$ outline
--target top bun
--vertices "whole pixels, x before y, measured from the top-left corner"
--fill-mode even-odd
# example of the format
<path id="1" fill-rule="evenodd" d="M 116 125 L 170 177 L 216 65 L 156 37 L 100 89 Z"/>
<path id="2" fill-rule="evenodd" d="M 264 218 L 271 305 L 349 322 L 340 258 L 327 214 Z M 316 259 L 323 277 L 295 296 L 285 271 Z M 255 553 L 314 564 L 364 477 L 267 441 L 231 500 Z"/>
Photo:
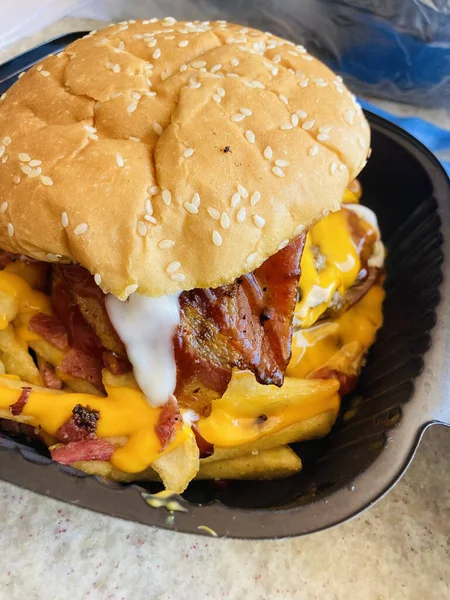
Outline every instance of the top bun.
<path id="1" fill-rule="evenodd" d="M 102 288 L 123 299 L 137 289 L 142 294 L 157 296 L 197 287 L 216 287 L 252 270 L 329 211 L 337 211 L 346 186 L 364 166 L 370 143 L 369 127 L 357 102 L 338 77 L 301 47 L 267 33 L 222 22 L 179 22 L 171 18 L 123 22 L 79 39 L 55 56 L 50 56 L 24 74 L 1 99 L 0 118 L 0 247 L 44 261 L 76 261 L 88 269 Z"/>

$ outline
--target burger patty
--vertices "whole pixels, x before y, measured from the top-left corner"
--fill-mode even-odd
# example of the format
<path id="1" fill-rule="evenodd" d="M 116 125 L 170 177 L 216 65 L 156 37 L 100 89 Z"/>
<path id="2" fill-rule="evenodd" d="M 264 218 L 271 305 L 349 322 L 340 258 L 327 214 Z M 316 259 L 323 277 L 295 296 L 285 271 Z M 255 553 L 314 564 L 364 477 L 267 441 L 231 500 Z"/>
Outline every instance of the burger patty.
<path id="1" fill-rule="evenodd" d="M 305 240 L 304 234 L 268 259 L 255 271 L 240 277 L 230 284 L 208 289 L 194 289 L 180 295 L 180 324 L 173 339 L 177 369 L 177 387 L 175 392 L 180 404 L 200 409 L 225 392 L 234 367 L 251 370 L 261 384 L 282 385 L 285 371 L 291 354 L 292 323 L 294 310 L 298 297 L 298 284 L 300 276 L 300 262 Z M 104 295 L 87 270 L 78 265 L 56 265 L 52 295 L 55 313 L 68 330 L 70 345 L 85 357 L 87 351 L 97 363 L 99 373 L 104 364 L 105 349 L 122 360 L 126 358 L 126 352 L 110 321 L 105 308 Z M 92 330 L 90 336 L 86 332 L 86 325 Z"/>

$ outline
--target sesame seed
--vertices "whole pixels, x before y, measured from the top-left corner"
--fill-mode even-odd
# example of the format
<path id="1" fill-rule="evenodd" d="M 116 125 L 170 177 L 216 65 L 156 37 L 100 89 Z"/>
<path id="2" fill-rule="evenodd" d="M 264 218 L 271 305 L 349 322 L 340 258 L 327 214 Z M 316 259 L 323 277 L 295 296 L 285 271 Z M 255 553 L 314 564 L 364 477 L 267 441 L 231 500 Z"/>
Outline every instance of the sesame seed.
<path id="1" fill-rule="evenodd" d="M 228 229 L 230 225 L 230 219 L 226 212 L 223 212 L 220 221 L 221 225 L 224 229 Z"/>
<path id="2" fill-rule="evenodd" d="M 293 129 L 293 125 L 289 122 L 287 122 L 280 126 L 281 131 L 282 130 L 289 130 Z"/>
<path id="3" fill-rule="evenodd" d="M 31 174 L 32 168 L 27 165 L 22 165 L 21 168 L 22 172 L 27 175 L 29 176 Z"/>
<path id="4" fill-rule="evenodd" d="M 182 48 L 186 47 L 189 43 L 189 41 L 187 40 L 183 40 L 178 43 L 178 47 Z"/>
<path id="5" fill-rule="evenodd" d="M 253 265 L 255 262 L 258 256 L 258 253 L 256 252 L 252 252 L 247 258 L 247 262 L 249 265 Z"/>
<path id="6" fill-rule="evenodd" d="M 158 59 L 161 55 L 161 50 L 158 48 L 153 52 L 152 57 L 154 59 Z"/>
<path id="7" fill-rule="evenodd" d="M 278 67 L 272 67 L 271 70 L 271 74 L 274 76 L 278 75 L 279 71 Z"/>
<path id="8" fill-rule="evenodd" d="M 37 167 L 37 168 L 32 169 L 30 174 L 29 175 L 30 178 L 35 178 L 40 176 L 42 172 L 42 168 L 41 167 Z"/>
<path id="9" fill-rule="evenodd" d="M 6 146 L 8 146 L 11 142 L 12 141 L 11 137 L 7 136 L 5 136 L 2 141 L 2 143 Z"/>
<path id="10" fill-rule="evenodd" d="M 170 191 L 166 189 L 165 188 L 162 192 L 162 199 L 165 205 L 168 206 L 171 204 L 172 195 Z"/>
<path id="11" fill-rule="evenodd" d="M 147 191 L 148 193 L 153 196 L 158 194 L 160 191 L 160 190 L 159 186 L 153 185 L 147 189 Z"/>
<path id="12" fill-rule="evenodd" d="M 304 54 L 299 55 L 305 60 L 309 61 L 313 61 L 313 57 L 310 55 Z"/>
<path id="13" fill-rule="evenodd" d="M 245 117 L 245 115 L 244 115 L 240 113 L 236 114 L 231 117 L 231 121 L 236 123 L 242 121 Z"/>
<path id="14" fill-rule="evenodd" d="M 284 239 L 278 246 L 278 250 L 281 250 L 286 247 L 289 243 L 289 239 Z"/>
<path id="15" fill-rule="evenodd" d="M 253 80 L 255 81 L 252 81 L 252 87 L 261 89 L 265 89 L 265 85 L 261 82 L 257 80 Z"/>
<path id="16" fill-rule="evenodd" d="M 20 79 L 25 75 L 25 71 L 23 71 L 18 75 L 18 79 Z"/>
<path id="17" fill-rule="evenodd" d="M 302 129 L 305 130 L 309 130 L 314 126 L 315 122 L 313 119 L 311 120 L 304 121 L 304 122 L 302 125 Z"/>
<path id="18" fill-rule="evenodd" d="M 249 130 L 248 130 L 245 132 L 245 136 L 248 142 L 252 144 L 255 142 L 255 135 L 253 131 Z"/>
<path id="19" fill-rule="evenodd" d="M 138 288 L 138 284 L 131 284 L 125 288 L 124 292 L 127 297 L 133 294 Z"/>
<path id="20" fill-rule="evenodd" d="M 239 195 L 243 198 L 247 198 L 248 196 L 248 192 L 246 188 L 240 184 L 237 186 Z"/>
<path id="21" fill-rule="evenodd" d="M 140 138 L 138 138 L 133 136 L 129 136 L 128 140 L 135 142 L 139 142 L 141 141 Z"/>
<path id="22" fill-rule="evenodd" d="M 217 89 L 217 93 L 222 99 L 225 95 L 225 91 L 223 87 L 218 87 Z"/>
<path id="23" fill-rule="evenodd" d="M 13 227 L 12 223 L 8 223 L 7 229 L 8 235 L 9 237 L 13 237 L 14 233 L 14 225 Z"/>
<path id="24" fill-rule="evenodd" d="M 222 68 L 222 64 L 219 63 L 210 68 L 210 72 L 213 73 L 217 72 L 218 71 Z"/>
<path id="25" fill-rule="evenodd" d="M 185 202 L 184 205 L 184 206 L 188 213 L 192 214 L 193 215 L 197 215 L 199 212 L 198 207 L 193 204 L 189 202 Z"/>
<path id="26" fill-rule="evenodd" d="M 179 71 L 182 72 L 186 71 L 187 70 L 187 66 L 188 65 L 185 64 L 181 65 Z"/>
<path id="27" fill-rule="evenodd" d="M 330 174 L 333 175 L 336 173 L 337 169 L 337 163 L 333 162 L 330 165 Z"/>
<path id="28" fill-rule="evenodd" d="M 138 221 L 137 226 L 137 231 L 140 236 L 144 237 L 147 233 L 147 228 L 146 224 L 142 221 Z"/>
<path id="29" fill-rule="evenodd" d="M 0 96 L 0 100 L 3 101 L 6 97 L 7 93 L 6 95 L 6 92 L 4 93 Z"/>
<path id="30" fill-rule="evenodd" d="M 257 214 L 256 213 L 253 217 L 254 222 L 257 227 L 262 228 L 265 226 L 265 219 L 259 215 Z"/>
<path id="31" fill-rule="evenodd" d="M 193 77 L 190 77 L 189 82 L 189 87 L 192 89 L 198 89 L 200 86 L 201 88 L 201 83 Z"/>
<path id="32" fill-rule="evenodd" d="M 75 227 L 74 232 L 75 235 L 81 235 L 87 232 L 88 228 L 88 225 L 85 223 L 81 223 Z"/>
<path id="33" fill-rule="evenodd" d="M 296 113 L 296 115 L 300 118 L 305 119 L 307 117 L 307 113 L 305 111 L 301 110 L 297 110 Z"/>
<path id="34" fill-rule="evenodd" d="M 293 236 L 297 236 L 301 234 L 304 230 L 304 226 L 305 225 L 301 224 L 297 226 L 296 226 L 293 231 Z"/>
<path id="35" fill-rule="evenodd" d="M 136 110 L 137 106 L 137 101 L 130 103 L 127 108 L 127 112 L 130 114 L 134 112 Z"/>
<path id="36" fill-rule="evenodd" d="M 194 152 L 195 151 L 191 148 L 187 148 L 183 153 L 183 157 L 186 158 L 191 157 Z"/>
<path id="37" fill-rule="evenodd" d="M 152 203 L 150 198 L 147 198 L 144 205 L 145 211 L 148 215 L 152 215 L 153 213 L 153 208 Z"/>
<path id="38" fill-rule="evenodd" d="M 20 176 L 18 175 L 14 175 L 13 180 L 13 181 L 15 184 L 19 184 L 21 180 Z"/>
<path id="39" fill-rule="evenodd" d="M 309 83 L 309 79 L 307 78 L 299 82 L 299 86 L 303 88 L 307 87 Z"/>
<path id="40" fill-rule="evenodd" d="M 8 207 L 8 202 L 3 202 L 0 207 L 0 212 L 1 214 L 5 213 Z"/>
<path id="41" fill-rule="evenodd" d="M 344 164 L 340 164 L 339 167 L 339 171 L 341 172 L 345 172 L 347 170 L 347 166 Z"/>
<path id="42" fill-rule="evenodd" d="M 214 230 L 212 236 L 212 238 L 213 244 L 219 247 L 221 246 L 223 242 L 222 237 L 218 231 Z"/>
<path id="43" fill-rule="evenodd" d="M 267 160 L 271 159 L 273 155 L 272 148 L 269 146 L 267 146 L 264 151 L 264 156 Z"/>
<path id="44" fill-rule="evenodd" d="M 217 94 L 215 94 L 212 96 L 214 101 L 218 103 L 222 102 L 221 101 L 221 97 Z"/>
<path id="45" fill-rule="evenodd" d="M 243 107 L 241 107 L 240 110 L 240 112 L 244 115 L 248 117 L 253 115 L 251 114 L 253 114 L 251 109 Z"/>
<path id="46" fill-rule="evenodd" d="M 84 129 L 88 131 L 88 132 L 95 133 L 97 132 L 97 129 L 91 125 L 85 124 L 84 127 Z"/>
<path id="47" fill-rule="evenodd" d="M 275 165 L 279 167 L 288 167 L 290 163 L 289 162 L 289 161 L 283 159 L 279 159 L 275 161 Z"/>
<path id="48" fill-rule="evenodd" d="M 207 210 L 208 214 L 215 220 L 219 220 L 221 215 L 220 216 L 220 212 L 217 209 L 210 207 Z"/>
<path id="49" fill-rule="evenodd" d="M 20 153 L 18 156 L 19 161 L 24 162 L 28 162 L 32 159 L 31 158 L 27 153 Z"/>
<path id="50" fill-rule="evenodd" d="M 156 218 L 147 214 L 145 216 L 144 214 L 144 219 L 149 222 L 153 224 L 157 224 L 157 222 Z"/>
<path id="51" fill-rule="evenodd" d="M 273 56 L 272 61 L 273 63 L 278 64 L 280 62 L 281 58 L 280 54 L 277 54 Z"/>
<path id="52" fill-rule="evenodd" d="M 181 273 L 175 273 L 170 276 L 172 280 L 182 283 L 185 279 L 185 275 Z"/>
<path id="53" fill-rule="evenodd" d="M 241 201 L 241 197 L 239 193 L 237 192 L 236 192 L 232 195 L 231 200 L 231 205 L 232 207 L 236 207 Z"/>
<path id="54" fill-rule="evenodd" d="M 288 101 L 287 97 L 283 94 L 279 94 L 279 97 L 282 102 L 286 105 L 288 105 Z"/>
<path id="55" fill-rule="evenodd" d="M 251 197 L 250 201 L 252 206 L 256 205 L 260 200 L 261 199 L 261 195 L 259 191 L 255 191 L 251 196 Z"/>
<path id="56" fill-rule="evenodd" d="M 68 227 L 69 223 L 69 221 L 68 216 L 66 211 L 63 211 L 61 214 L 61 221 L 62 225 L 64 228 Z"/>
<path id="57" fill-rule="evenodd" d="M 94 276 L 94 280 L 98 287 L 99 286 L 101 285 L 102 278 L 100 274 L 98 273 L 97 272 Z"/>
<path id="58" fill-rule="evenodd" d="M 239 60 L 236 58 L 232 58 L 230 62 L 233 67 L 237 67 L 239 64 Z"/>
<path id="59" fill-rule="evenodd" d="M 161 80 L 164 81 L 169 78 L 172 74 L 172 72 L 170 69 L 166 69 L 161 72 Z"/>
<path id="60" fill-rule="evenodd" d="M 272 169 L 273 174 L 274 174 L 279 177 L 284 177 L 285 175 L 285 174 L 281 168 L 277 166 L 274 166 Z"/>
<path id="61" fill-rule="evenodd" d="M 198 208 L 200 205 L 200 197 L 198 193 L 196 192 L 195 192 L 191 200 L 191 202 L 194 206 Z"/>
<path id="62" fill-rule="evenodd" d="M 172 274 L 179 270 L 181 266 L 180 262 L 176 261 L 170 263 L 166 269 L 166 273 L 171 274 Z"/>
<path id="63" fill-rule="evenodd" d="M 152 127 L 153 131 L 158 135 L 160 136 L 163 132 L 163 129 L 161 125 L 157 122 L 153 122 Z"/>
<path id="64" fill-rule="evenodd" d="M 112 67 L 113 72 L 115 73 L 119 73 L 121 70 L 121 68 L 119 64 L 114 64 Z M 41 72 L 41 74 L 44 74 L 44 72 Z"/>
<path id="65" fill-rule="evenodd" d="M 191 64 L 192 67 L 196 69 L 199 69 L 204 67 L 207 65 L 206 61 L 199 60 L 197 61 L 193 61 Z"/>
<path id="66" fill-rule="evenodd" d="M 318 154 L 319 150 L 319 146 L 317 144 L 313 144 L 309 149 L 309 154 L 310 156 L 314 156 Z"/>
<path id="67" fill-rule="evenodd" d="M 358 145 L 359 145 L 361 149 L 365 149 L 366 148 L 366 144 L 365 144 L 363 139 L 362 138 L 358 138 Z"/>
<path id="68" fill-rule="evenodd" d="M 1 145 L 0 148 L 0 158 L 2 157 L 6 150 L 6 147 L 3 145 Z"/>
<path id="69" fill-rule="evenodd" d="M 321 133 L 328 134 L 331 130 L 333 128 L 329 125 L 324 125 L 326 126 L 322 126 L 319 128 L 319 132 Z"/>
<path id="70" fill-rule="evenodd" d="M 38 65 L 36 70 L 39 72 L 42 71 L 43 65 L 41 64 L 39 65 Z"/>
<path id="71" fill-rule="evenodd" d="M 50 176 L 41 175 L 40 178 L 41 183 L 46 186 L 51 186 L 53 185 L 53 181 Z"/>
<path id="72" fill-rule="evenodd" d="M 158 247 L 161 249 L 167 249 L 173 247 L 175 244 L 174 240 L 166 239 L 159 242 Z"/>
<path id="73" fill-rule="evenodd" d="M 121 154 L 120 153 L 116 153 L 116 163 L 118 167 L 123 167 L 124 165 L 124 160 Z"/>
<path id="74" fill-rule="evenodd" d="M 329 139 L 329 137 L 328 135 L 323 133 L 319 133 L 317 137 L 317 140 L 321 142 L 323 142 Z"/>
<path id="75" fill-rule="evenodd" d="M 238 222 L 241 223 L 246 219 L 246 209 L 245 207 L 241 207 L 238 211 L 236 217 Z"/>

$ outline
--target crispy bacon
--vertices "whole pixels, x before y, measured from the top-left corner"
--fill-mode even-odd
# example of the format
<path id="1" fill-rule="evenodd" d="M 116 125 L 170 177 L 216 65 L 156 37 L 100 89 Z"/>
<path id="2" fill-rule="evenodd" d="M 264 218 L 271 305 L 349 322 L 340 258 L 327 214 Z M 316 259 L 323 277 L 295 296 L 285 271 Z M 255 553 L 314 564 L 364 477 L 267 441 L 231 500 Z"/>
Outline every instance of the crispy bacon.
<path id="1" fill-rule="evenodd" d="M 63 360 L 60 366 L 61 371 L 73 377 L 86 380 L 103 393 L 105 392 L 102 380 L 102 364 L 98 359 L 87 352 L 77 348 L 71 348 Z"/>
<path id="2" fill-rule="evenodd" d="M 51 364 L 43 360 L 39 362 L 39 372 L 43 381 L 45 387 L 52 389 L 62 389 L 64 383 L 56 377 L 54 368 Z"/>
<path id="3" fill-rule="evenodd" d="M 116 448 L 114 444 L 106 440 L 98 439 L 87 439 L 68 443 L 67 445 L 56 447 L 51 450 L 51 455 L 53 460 L 62 464 L 69 465 L 79 461 L 101 460 L 106 461 L 110 458 Z"/>
<path id="4" fill-rule="evenodd" d="M 173 440 L 177 431 L 182 426 L 182 419 L 177 402 L 174 396 L 172 395 L 162 409 L 159 416 L 158 422 L 155 426 L 155 431 L 161 443 L 161 451 L 165 450 L 170 442 Z"/>
<path id="5" fill-rule="evenodd" d="M 31 387 L 22 387 L 21 393 L 17 401 L 13 404 L 9 406 L 10 411 L 13 416 L 19 416 L 22 412 L 28 400 L 30 393 L 32 389 Z"/>
<path id="6" fill-rule="evenodd" d="M 32 317 L 29 322 L 29 329 L 37 333 L 50 343 L 62 350 L 66 349 L 69 344 L 67 331 L 64 326 L 58 318 L 52 315 L 48 315 L 44 313 L 38 313 Z"/>
<path id="7" fill-rule="evenodd" d="M 57 430 L 55 437 L 60 441 L 64 443 L 79 441 L 86 439 L 91 439 L 95 438 L 98 420 L 100 416 L 99 411 L 77 404 L 72 411 L 72 416 Z"/>
<path id="8" fill-rule="evenodd" d="M 260 383 L 282 385 L 284 378 L 284 372 L 290 357 L 293 313 L 297 299 L 300 273 L 300 261 L 306 237 L 300 236 L 285 248 L 271 257 L 254 272 L 241 276 L 234 283 L 214 289 L 196 289 L 180 295 L 181 323 L 175 338 L 175 354 L 177 365 L 177 381 L 176 396 L 184 404 L 198 408 L 207 405 L 214 398 L 223 394 L 231 377 L 232 367 L 252 370 Z"/>
<path id="9" fill-rule="evenodd" d="M 341 397 L 345 396 L 349 393 L 355 388 L 357 381 L 357 375 L 349 375 L 335 369 L 331 369 L 330 367 L 323 367 L 318 369 L 312 373 L 311 378 L 318 379 L 337 379 L 340 384 L 339 393 Z"/>

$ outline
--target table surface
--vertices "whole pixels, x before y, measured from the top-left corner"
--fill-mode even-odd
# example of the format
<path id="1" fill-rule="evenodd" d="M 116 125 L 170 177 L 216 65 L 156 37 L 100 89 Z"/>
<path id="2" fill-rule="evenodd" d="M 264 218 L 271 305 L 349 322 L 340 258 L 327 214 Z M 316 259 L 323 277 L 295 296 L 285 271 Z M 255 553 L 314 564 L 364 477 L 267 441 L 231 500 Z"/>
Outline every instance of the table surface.
<path id="1" fill-rule="evenodd" d="M 338 600 L 350 598 L 358 600 L 437 600 L 450 598 L 450 480 L 447 469 L 450 452 L 450 430 L 442 426 L 433 426 L 427 430 L 410 468 L 395 488 L 372 508 L 353 520 L 333 529 L 304 538 L 270 541 L 219 540 L 164 531 L 100 515 L 29 492 L 0 481 L 0 547 L 4 549 L 0 561 L 0 599 L 20 600 L 49 599 L 177 600 L 210 598 L 255 599 L 289 598 Z M 66 18 L 31 37 L 0 51 L 0 63 L 52 37 L 67 32 L 97 27 L 97 22 Z M 425 110 L 377 101 L 383 108 L 399 114 L 420 116 L 450 129 L 450 109 Z"/>

